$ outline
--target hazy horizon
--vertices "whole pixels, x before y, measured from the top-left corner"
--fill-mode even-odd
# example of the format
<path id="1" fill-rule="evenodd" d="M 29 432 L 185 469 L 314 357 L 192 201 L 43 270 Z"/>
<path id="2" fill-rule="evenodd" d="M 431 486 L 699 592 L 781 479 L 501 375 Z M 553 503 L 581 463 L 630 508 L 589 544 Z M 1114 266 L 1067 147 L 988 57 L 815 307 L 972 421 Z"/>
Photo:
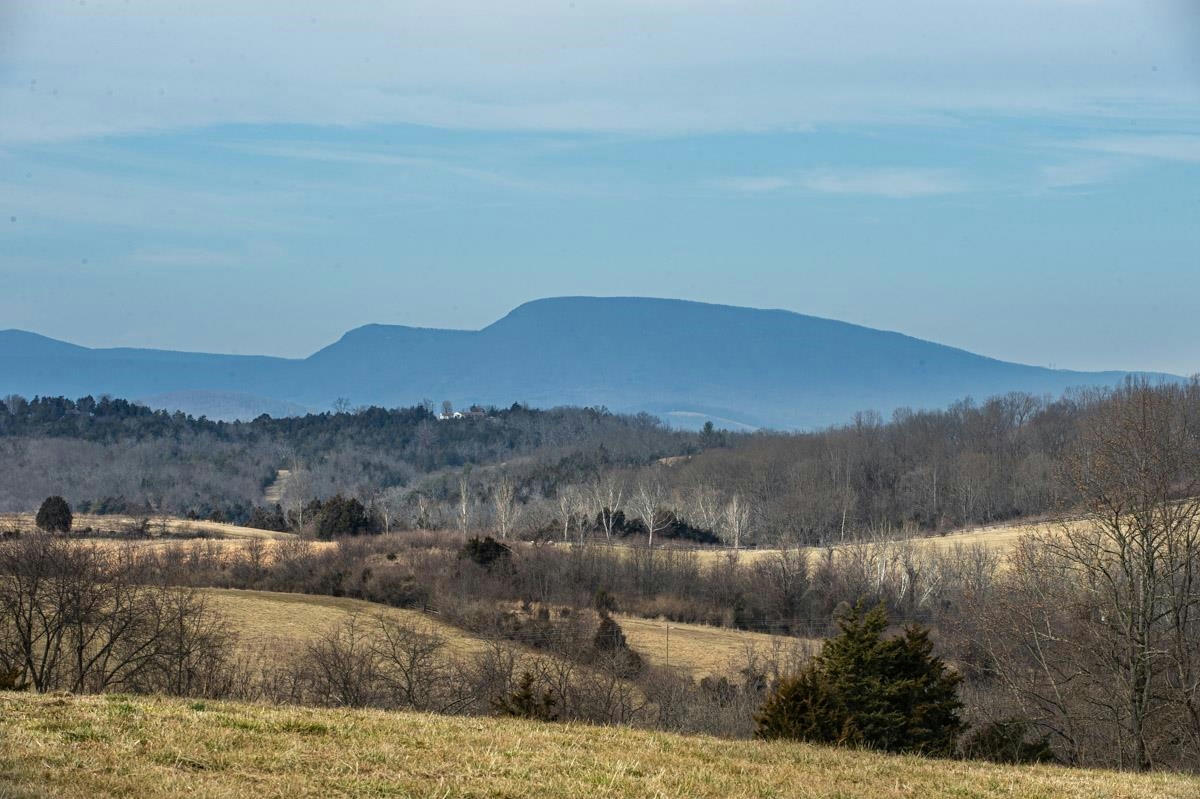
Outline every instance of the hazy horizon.
<path id="1" fill-rule="evenodd" d="M 911 5 L 765 2 L 752 10 L 713 0 L 560 4 L 536 0 L 503 10 L 472 0 L 409 3 L 217 2 L 185 8 L 141 0 L 76 4 L 17 0 L 0 12 L 0 324 L 82 344 L 303 357 L 365 322 L 478 330 L 530 298 L 570 295 L 663 297 L 794 311 L 907 334 L 1013 362 L 1087 370 L 1200 371 L 1200 327 L 1194 321 L 1200 279 L 1200 6 L 1186 0 L 991 0 L 971 4 L 926 0 Z"/>

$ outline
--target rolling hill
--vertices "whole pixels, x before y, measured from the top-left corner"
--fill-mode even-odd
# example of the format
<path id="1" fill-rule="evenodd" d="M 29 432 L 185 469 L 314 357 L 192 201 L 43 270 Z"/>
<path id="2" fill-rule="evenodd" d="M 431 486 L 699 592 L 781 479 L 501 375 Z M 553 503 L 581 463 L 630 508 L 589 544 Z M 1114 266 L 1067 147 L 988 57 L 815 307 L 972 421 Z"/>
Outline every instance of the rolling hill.
<path id="1" fill-rule="evenodd" d="M 1200 793 L 1197 777 L 1170 773 L 1139 774 L 1045 766 L 1012 766 L 900 756 L 783 742 L 735 741 L 608 727 L 367 710 L 326 709 L 120 695 L 80 696 L 0 693 L 0 796 L 77 798 L 112 797 L 383 797 L 650 797 L 860 797 L 876 799 L 975 797 L 1040 797 L 1044 799 L 1183 799 Z"/>
<path id="2" fill-rule="evenodd" d="M 129 348 L 90 349 L 15 330 L 0 332 L 0 393 L 82 396 L 106 393 L 145 401 L 153 406 L 234 418 L 329 407 L 338 396 L 357 405 L 409 406 L 427 398 L 464 404 L 603 405 L 615 411 L 650 412 L 683 427 L 697 427 L 710 418 L 721 427 L 813 428 L 847 421 L 855 411 L 942 407 L 967 395 L 982 398 L 1011 391 L 1058 394 L 1071 387 L 1113 385 L 1129 373 L 1055 370 L 1006 362 L 900 334 L 781 310 L 761 310 L 663 299 L 566 297 L 531 301 L 478 332 L 366 324 L 305 359 L 205 354 Z"/>

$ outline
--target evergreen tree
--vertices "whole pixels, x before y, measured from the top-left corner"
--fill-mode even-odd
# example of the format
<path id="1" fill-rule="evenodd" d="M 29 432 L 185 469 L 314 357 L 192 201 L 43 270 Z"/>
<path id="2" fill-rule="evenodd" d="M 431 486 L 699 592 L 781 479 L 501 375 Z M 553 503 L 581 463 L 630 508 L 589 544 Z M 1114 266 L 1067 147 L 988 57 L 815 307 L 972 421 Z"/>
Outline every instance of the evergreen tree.
<path id="1" fill-rule="evenodd" d="M 535 686 L 535 677 L 530 671 L 524 671 L 515 691 L 507 695 L 493 700 L 493 706 L 500 714 L 521 718 L 545 721 L 555 721 L 559 717 L 555 708 L 556 702 L 551 690 L 538 691 Z"/>
<path id="2" fill-rule="evenodd" d="M 943 661 L 934 655 L 927 631 L 912 624 L 899 637 L 883 638 L 889 621 L 882 606 L 865 613 L 859 605 L 839 621 L 840 634 L 826 642 L 821 652 L 799 674 L 780 683 L 757 716 L 757 734 L 764 738 L 787 738 L 888 751 L 948 755 L 964 725 L 958 715 L 962 705 L 956 694 L 960 676 L 948 670 Z"/>
<path id="3" fill-rule="evenodd" d="M 317 538 L 328 539 L 343 535 L 357 535 L 376 532 L 376 525 L 371 515 L 358 499 L 344 497 L 339 494 L 322 503 L 316 517 L 315 530 Z"/>
<path id="4" fill-rule="evenodd" d="M 594 648 L 599 651 L 609 652 L 628 648 L 627 640 L 619 624 L 606 613 L 602 613 L 600 622 L 594 638 Z"/>
<path id="5" fill-rule="evenodd" d="M 246 526 L 258 529 L 283 532 L 287 531 L 289 527 L 281 505 L 277 503 L 273 509 L 258 507 L 254 508 Z"/>
<path id="6" fill-rule="evenodd" d="M 35 523 L 38 528 L 44 531 L 65 533 L 71 530 L 73 522 L 73 516 L 70 506 L 62 496 L 52 496 L 44 500 L 37 513 Z"/>

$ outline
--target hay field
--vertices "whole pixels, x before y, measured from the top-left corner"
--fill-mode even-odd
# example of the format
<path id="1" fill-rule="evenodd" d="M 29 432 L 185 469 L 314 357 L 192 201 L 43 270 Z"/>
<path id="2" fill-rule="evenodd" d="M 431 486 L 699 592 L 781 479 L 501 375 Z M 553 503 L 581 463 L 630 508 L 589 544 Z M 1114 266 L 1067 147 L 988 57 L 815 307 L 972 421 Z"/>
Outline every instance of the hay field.
<path id="1" fill-rule="evenodd" d="M 926 536 L 877 542 L 896 548 L 911 547 L 918 551 L 948 552 L 957 547 L 977 547 L 1003 552 L 1011 548 L 1024 536 L 1037 531 L 1056 527 L 1064 523 L 1059 521 L 1025 521 L 966 529 L 941 535 Z M 752 562 L 757 559 L 765 558 L 779 552 L 778 548 L 743 549 L 736 556 L 744 562 Z M 705 562 L 711 562 L 732 556 L 732 550 L 705 549 L 696 551 Z M 813 557 L 827 552 L 827 548 L 817 547 L 804 547 L 799 550 Z M 860 542 L 832 546 L 834 554 L 861 546 Z M 1073 525 L 1079 522 L 1065 522 Z"/>
<path id="2" fill-rule="evenodd" d="M 774 646 L 787 648 L 799 646 L 814 650 L 819 644 L 814 641 L 704 625 L 675 623 L 662 620 L 618 615 L 617 619 L 630 646 L 653 665 L 668 665 L 687 670 L 696 681 L 708 675 L 724 673 L 730 665 L 744 664 L 748 646 L 766 652 Z"/>
<path id="3" fill-rule="evenodd" d="M 226 616 L 238 634 L 241 645 L 252 651 L 266 651 L 281 645 L 294 649 L 314 639 L 355 613 L 381 613 L 417 626 L 432 628 L 446 639 L 448 648 L 453 654 L 468 655 L 484 650 L 483 641 L 458 628 L 438 621 L 436 617 L 413 610 L 399 609 L 360 600 L 327 596 L 230 589 L 204 589 L 204 593 L 212 599 L 214 608 Z"/>
<path id="4" fill-rule="evenodd" d="M 174 537 L 205 537 L 235 539 L 284 539 L 297 537 L 294 533 L 276 532 L 205 520 L 191 520 L 180 517 L 149 517 L 148 528 L 152 536 L 166 533 Z M 104 515 L 76 513 L 73 522 L 73 533 L 79 535 L 87 528 L 106 533 L 123 533 L 135 529 L 143 520 L 123 515 Z M 30 513 L 0 514 L 0 530 L 14 529 L 23 532 L 29 532 L 35 529 L 35 514 Z"/>
<path id="5" fill-rule="evenodd" d="M 449 651 L 457 655 L 471 655 L 484 650 L 485 642 L 463 630 L 440 621 L 434 616 L 414 610 L 399 609 L 354 599 L 324 596 L 229 589 L 205 589 L 204 593 L 212 599 L 213 607 L 225 615 L 239 635 L 241 645 L 253 652 L 272 651 L 280 646 L 294 647 L 311 641 L 353 613 L 382 613 L 422 627 L 432 627 L 446 639 Z M 725 671 L 731 662 L 744 658 L 747 645 L 768 651 L 774 641 L 781 645 L 794 645 L 800 640 L 738 630 L 670 622 L 669 665 L 687 670 L 696 679 Z M 630 646 L 655 666 L 667 663 L 667 622 L 626 616 L 616 616 Z"/>
<path id="6" fill-rule="evenodd" d="M 187 795 L 201 799 L 312 797 L 546 797 L 550 799 L 660 797 L 747 799 L 751 797 L 805 797 L 812 799 L 1190 799 L 1200 795 L 1200 778 L 1170 774 L 1143 775 L 1051 767 L 1018 767 L 882 755 L 798 744 L 723 740 L 609 727 L 546 724 L 513 719 L 453 717 L 368 710 L 317 709 L 127 696 L 65 696 L 7 693 L 0 696 L 0 796 L 27 799 L 161 798 Z"/>

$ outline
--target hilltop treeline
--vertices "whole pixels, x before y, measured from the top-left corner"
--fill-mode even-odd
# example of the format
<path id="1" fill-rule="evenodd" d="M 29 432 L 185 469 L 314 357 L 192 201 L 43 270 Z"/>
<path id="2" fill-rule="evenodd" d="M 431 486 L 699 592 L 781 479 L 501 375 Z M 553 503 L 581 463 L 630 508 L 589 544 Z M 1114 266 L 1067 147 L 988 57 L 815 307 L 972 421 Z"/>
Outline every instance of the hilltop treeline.
<path id="1" fill-rule="evenodd" d="M 695 542 L 721 539 L 730 544 L 825 544 L 860 538 L 931 533 L 1053 512 L 1077 503 L 1076 491 L 1063 475 L 1063 459 L 1085 421 L 1111 393 L 1093 389 L 1055 398 L 1011 394 L 976 403 L 968 398 L 943 410 L 898 410 L 887 422 L 874 412 L 859 413 L 850 424 L 809 433 L 674 432 L 649 415 L 623 415 L 589 407 L 535 410 L 517 404 L 441 421 L 428 405 L 226 423 L 155 411 L 119 399 L 9 398 L 0 403 L 0 459 L 12 477 L 0 487 L 0 510 L 30 510 L 47 495 L 62 494 L 80 511 L 158 512 L 246 521 L 255 515 L 300 530 L 307 522 L 304 508 L 339 494 L 357 499 L 380 530 L 447 528 L 508 535 L 571 537 L 664 534 L 686 528 Z M 264 506 L 263 493 L 280 468 L 291 472 L 278 508 Z"/>
<path id="2" fill-rule="evenodd" d="M 291 499 L 299 506 L 340 493 L 370 500 L 384 490 L 409 487 L 427 475 L 522 459 L 531 460 L 557 479 L 582 479 L 583 474 L 698 451 L 696 435 L 668 430 L 654 416 L 614 414 L 603 409 L 575 408 L 537 410 L 518 405 L 503 409 L 492 408 L 451 421 L 441 421 L 427 405 L 393 409 L 376 408 L 275 419 L 264 416 L 249 422 L 222 422 L 150 409 L 121 399 L 6 397 L 0 401 L 0 465 L 7 477 L 0 485 L 0 511 L 26 511 L 51 493 L 66 496 L 78 511 L 168 513 L 245 522 L 280 468 L 296 473 Z"/>
<path id="3" fill-rule="evenodd" d="M 1088 411 L 1105 393 L 1089 392 L 1053 399 L 1013 393 L 978 403 L 966 399 L 944 410 L 926 411 L 898 410 L 887 423 L 877 413 L 860 413 L 850 424 L 815 433 L 795 435 L 753 435 L 739 439 L 736 446 L 712 449 L 679 465 L 673 480 L 682 497 L 698 498 L 715 491 L 739 495 L 752 509 L 751 529 L 757 540 L 820 544 L 860 537 L 865 533 L 933 532 L 1045 513 L 1074 502 L 1074 491 L 1062 475 L 1061 461 Z"/>
<path id="4" fill-rule="evenodd" d="M 1012 393 L 977 403 L 967 398 L 944 410 L 899 410 L 886 422 L 877 413 L 863 412 L 849 424 L 816 432 L 789 434 L 770 431 L 743 435 L 709 430 L 698 435 L 696 454 L 667 459 L 644 467 L 594 474 L 578 484 L 567 479 L 551 486 L 555 501 L 540 500 L 547 492 L 533 469 L 515 465 L 498 474 L 476 474 L 476 492 L 486 509 L 506 494 L 495 489 L 515 480 L 517 498 L 525 497 L 526 527 L 535 530 L 557 522 L 562 535 L 609 535 L 604 522 L 618 509 L 647 527 L 675 518 L 716 534 L 728 545 L 827 545 L 846 541 L 934 534 L 957 528 L 1067 512 L 1079 503 L 1078 489 L 1067 475 L 1064 461 L 1093 416 L 1112 401 L 1113 390 L 1086 390 L 1055 398 Z M 1166 395 L 1179 391 L 1182 405 L 1197 402 L 1196 383 L 1142 386 L 1148 392 Z M 453 527 L 453 499 L 443 518 Z"/>

